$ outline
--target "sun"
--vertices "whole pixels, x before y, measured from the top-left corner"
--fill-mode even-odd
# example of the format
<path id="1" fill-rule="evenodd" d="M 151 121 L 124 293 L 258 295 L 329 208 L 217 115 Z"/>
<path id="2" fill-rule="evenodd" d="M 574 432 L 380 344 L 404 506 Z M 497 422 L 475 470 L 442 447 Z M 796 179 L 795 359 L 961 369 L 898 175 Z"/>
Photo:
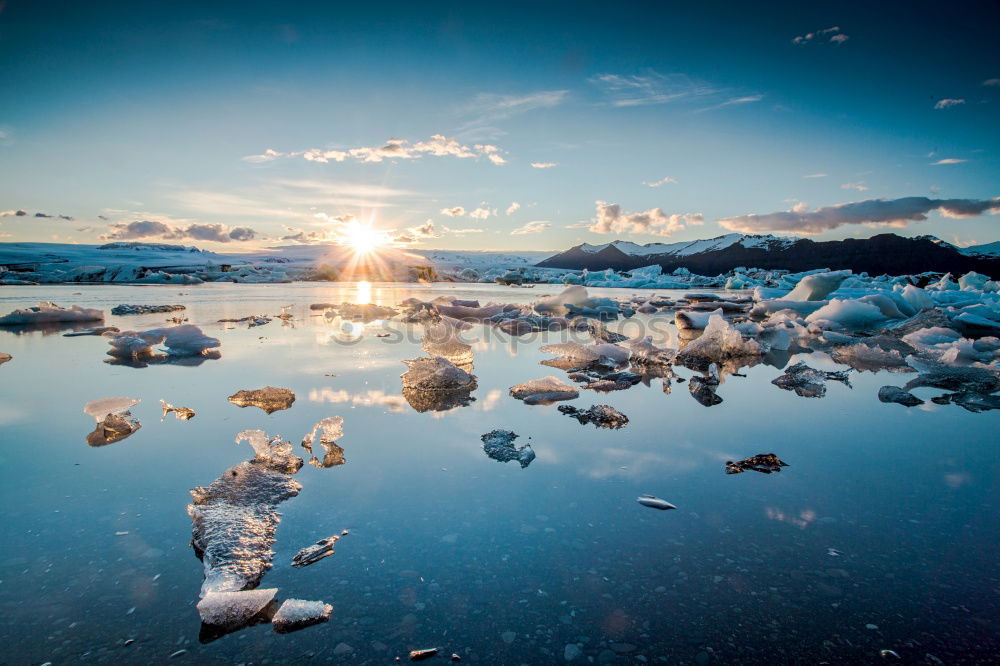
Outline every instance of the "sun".
<path id="1" fill-rule="evenodd" d="M 386 244 L 386 238 L 384 234 L 375 229 L 371 225 L 354 222 L 347 227 L 344 235 L 346 243 L 351 247 L 356 254 L 361 255 L 370 253 L 382 246 Z"/>

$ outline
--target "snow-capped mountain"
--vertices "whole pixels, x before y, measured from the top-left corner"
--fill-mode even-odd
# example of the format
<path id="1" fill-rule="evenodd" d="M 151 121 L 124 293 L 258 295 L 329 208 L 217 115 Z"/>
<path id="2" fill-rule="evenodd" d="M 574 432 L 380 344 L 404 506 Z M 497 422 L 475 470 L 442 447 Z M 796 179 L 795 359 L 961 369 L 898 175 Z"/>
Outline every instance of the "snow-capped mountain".
<path id="1" fill-rule="evenodd" d="M 905 238 L 894 234 L 881 234 L 869 238 L 819 242 L 798 238 L 733 233 L 709 239 L 674 243 L 653 243 L 642 245 L 618 240 L 602 245 L 581 244 L 540 262 L 539 267 L 599 270 L 607 269 L 626 270 L 657 264 L 667 271 L 683 268 L 702 275 L 721 274 L 739 266 L 797 271 L 819 268 L 846 269 L 873 274 L 910 274 L 932 271 L 963 273 L 972 270 L 992 276 L 1000 276 L 1000 242 L 961 249 L 934 237 Z"/>

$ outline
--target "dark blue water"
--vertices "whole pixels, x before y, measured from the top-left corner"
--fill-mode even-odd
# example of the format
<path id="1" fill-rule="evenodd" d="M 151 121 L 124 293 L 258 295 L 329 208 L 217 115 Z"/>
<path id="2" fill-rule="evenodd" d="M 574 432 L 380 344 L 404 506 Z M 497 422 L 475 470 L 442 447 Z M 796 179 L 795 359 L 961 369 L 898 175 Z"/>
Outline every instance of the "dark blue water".
<path id="1" fill-rule="evenodd" d="M 119 303 L 184 303 L 188 319 L 222 340 L 221 357 L 196 367 L 157 365 L 139 369 L 106 364 L 103 338 L 0 330 L 0 350 L 15 358 L 0 368 L 0 542 L 0 604 L 5 663 L 388 663 L 412 649 L 435 647 L 473 663 L 560 663 L 575 655 L 574 663 L 881 663 L 880 650 L 894 650 L 905 663 L 987 663 L 998 653 L 997 491 L 1000 420 L 995 412 L 972 414 L 952 405 L 910 409 L 876 400 L 879 386 L 903 383 L 897 375 L 854 374 L 853 389 L 831 381 L 825 399 L 801 398 L 770 383 L 781 371 L 764 363 L 727 378 L 719 390 L 723 404 L 703 408 L 680 383 L 665 395 L 659 378 L 613 394 L 583 393 L 572 405 L 611 404 L 631 419 L 617 432 L 580 425 L 551 406 L 527 406 L 506 394 L 518 382 L 563 372 L 541 365 L 540 336 L 517 342 L 477 326 L 465 339 L 475 341 L 476 402 L 450 411 L 417 413 L 401 397 L 402 359 L 420 357 L 419 345 L 400 334 L 383 340 L 313 315 L 308 303 L 356 300 L 392 305 L 412 295 L 527 302 L 556 289 L 518 290 L 487 286 L 319 286 L 298 284 L 177 287 L 5 287 L 0 293 L 0 312 L 46 300 L 108 309 Z M 303 491 L 281 505 L 274 567 L 261 582 L 284 598 L 320 599 L 335 606 L 330 622 L 282 636 L 262 624 L 201 644 L 197 603 L 203 567 L 190 548 L 189 488 L 209 484 L 229 467 L 253 456 L 250 447 L 232 443 L 238 431 L 257 427 L 297 443 L 322 417 L 343 416 L 346 465 L 325 469 L 305 465 L 296 476 Z M 132 411 L 144 427 L 123 441 L 96 449 L 84 442 L 95 421 L 81 410 L 90 399 L 120 395 L 142 399 Z M 538 455 L 528 468 L 493 461 L 482 452 L 480 435 L 495 428 L 514 430 Z M 270 414 L 228 403 L 227 395 L 267 385 L 290 388 L 298 396 L 292 408 Z M 790 465 L 777 474 L 724 474 L 724 462 L 772 451 Z M 334 556 L 295 570 L 288 561 L 300 548 L 345 529 Z M 250 329 L 216 320 L 277 311 L 290 303 L 295 320 Z M 123 330 L 162 326 L 168 314 L 107 318 Z M 160 399 L 197 410 L 192 421 L 160 417 Z M 635 503 L 646 492 L 676 503 L 679 510 L 660 512 Z M 670 335 L 669 316 L 653 315 L 654 335 Z M 823 354 L 802 356 L 814 367 L 834 368 Z M 627 324 L 651 326 L 649 316 Z"/>

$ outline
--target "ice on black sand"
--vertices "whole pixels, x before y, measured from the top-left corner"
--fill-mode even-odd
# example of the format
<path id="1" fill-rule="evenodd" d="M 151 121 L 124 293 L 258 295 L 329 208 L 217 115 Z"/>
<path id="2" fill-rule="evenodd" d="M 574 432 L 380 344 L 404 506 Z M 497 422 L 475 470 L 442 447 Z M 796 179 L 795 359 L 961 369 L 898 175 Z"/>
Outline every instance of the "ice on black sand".
<path id="1" fill-rule="evenodd" d="M 296 599 L 287 599 L 281 605 L 272 618 L 272 624 L 276 632 L 285 633 L 294 631 L 327 621 L 331 616 L 333 609 L 332 605 L 319 601 L 312 601 Z"/>

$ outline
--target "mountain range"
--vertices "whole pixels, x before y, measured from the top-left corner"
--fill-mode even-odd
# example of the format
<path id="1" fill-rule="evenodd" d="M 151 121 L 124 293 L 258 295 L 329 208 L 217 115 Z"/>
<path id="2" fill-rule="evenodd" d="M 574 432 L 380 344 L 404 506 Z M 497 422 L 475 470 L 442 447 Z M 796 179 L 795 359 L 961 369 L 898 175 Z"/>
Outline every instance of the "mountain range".
<path id="1" fill-rule="evenodd" d="M 932 236 L 904 237 L 889 233 L 862 239 L 848 239 L 837 241 L 816 241 L 800 238 L 732 233 L 710 239 L 672 243 L 652 243 L 644 245 L 618 240 L 602 245 L 581 244 L 539 262 L 537 267 L 600 270 L 606 269 L 627 270 L 658 264 L 667 272 L 683 267 L 694 273 L 705 275 L 721 274 L 738 267 L 769 269 L 784 269 L 795 272 L 819 268 L 845 269 L 872 274 L 914 274 L 929 271 L 960 273 L 973 271 L 1000 278 L 1000 242 L 960 248 Z"/>

